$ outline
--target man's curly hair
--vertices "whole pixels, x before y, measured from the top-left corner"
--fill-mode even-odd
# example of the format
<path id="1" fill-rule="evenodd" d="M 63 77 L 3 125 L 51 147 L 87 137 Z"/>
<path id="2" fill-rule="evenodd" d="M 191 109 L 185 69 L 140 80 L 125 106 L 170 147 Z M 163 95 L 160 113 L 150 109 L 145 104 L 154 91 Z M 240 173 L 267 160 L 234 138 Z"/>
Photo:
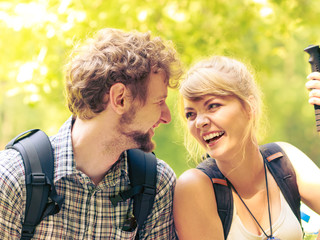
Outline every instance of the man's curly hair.
<path id="1" fill-rule="evenodd" d="M 89 38 L 85 44 L 75 49 L 70 56 L 70 60 L 66 67 L 66 86 L 68 106 L 73 115 L 83 119 L 89 119 L 93 117 L 104 110 L 108 103 L 105 97 L 109 92 L 112 85 L 116 83 L 122 83 L 130 89 L 133 99 L 138 98 L 143 103 L 145 103 L 148 84 L 148 77 L 152 71 L 155 72 L 162 71 L 165 75 L 166 81 L 169 87 L 174 88 L 178 87 L 178 81 L 182 73 L 181 65 L 176 52 L 170 41 L 165 42 L 159 37 L 151 38 L 150 32 L 142 33 L 136 31 L 126 32 L 116 29 L 107 28 L 98 31 L 94 38 Z"/>

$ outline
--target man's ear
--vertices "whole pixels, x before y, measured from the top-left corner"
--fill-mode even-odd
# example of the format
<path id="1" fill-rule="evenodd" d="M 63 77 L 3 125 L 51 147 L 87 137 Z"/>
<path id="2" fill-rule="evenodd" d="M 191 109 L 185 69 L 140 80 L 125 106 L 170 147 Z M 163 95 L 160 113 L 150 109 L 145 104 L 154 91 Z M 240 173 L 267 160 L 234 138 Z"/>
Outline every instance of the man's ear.
<path id="1" fill-rule="evenodd" d="M 130 107 L 130 97 L 129 91 L 125 85 L 121 83 L 117 83 L 113 85 L 112 85 L 110 89 L 109 96 L 109 103 L 113 110 L 120 115 L 127 111 Z"/>

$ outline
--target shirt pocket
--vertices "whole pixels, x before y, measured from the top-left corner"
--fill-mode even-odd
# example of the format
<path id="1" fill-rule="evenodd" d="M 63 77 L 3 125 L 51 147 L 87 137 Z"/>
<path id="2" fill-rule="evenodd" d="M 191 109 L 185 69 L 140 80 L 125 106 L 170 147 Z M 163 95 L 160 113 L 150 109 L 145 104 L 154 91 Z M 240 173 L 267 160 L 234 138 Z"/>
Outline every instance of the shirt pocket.
<path id="1" fill-rule="evenodd" d="M 134 240 L 137 232 L 138 227 L 137 229 L 137 227 L 132 231 L 125 231 L 120 228 L 118 228 L 116 229 L 115 240 Z"/>

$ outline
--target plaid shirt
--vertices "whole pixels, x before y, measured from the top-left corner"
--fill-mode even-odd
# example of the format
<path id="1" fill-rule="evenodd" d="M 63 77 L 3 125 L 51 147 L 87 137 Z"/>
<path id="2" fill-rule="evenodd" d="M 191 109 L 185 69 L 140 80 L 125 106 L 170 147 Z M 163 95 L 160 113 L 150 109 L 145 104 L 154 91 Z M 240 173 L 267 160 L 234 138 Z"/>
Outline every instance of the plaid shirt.
<path id="1" fill-rule="evenodd" d="M 60 130 L 58 134 L 50 138 L 54 149 L 55 163 L 54 179 L 57 192 L 66 198 L 61 210 L 58 214 L 46 218 L 37 226 L 34 239 L 128 239 L 134 239 L 137 229 L 130 232 L 122 230 L 123 224 L 132 213 L 133 203 L 131 199 L 120 203 L 114 208 L 109 197 L 129 188 L 129 179 L 126 152 L 122 154 L 117 162 L 107 173 L 104 179 L 96 187 L 87 175 L 77 170 L 74 162 L 71 135 L 72 121 L 70 117 Z M 23 162 L 18 152 L 14 150 L 0 151 L 0 239 L 20 239 L 20 235 L 24 218 L 26 194 Z M 140 232 L 140 239 L 177 239 L 174 229 L 172 211 L 173 190 L 175 185 L 175 175 L 172 169 L 164 162 L 158 159 L 157 164 L 157 193 L 152 211 Z"/>

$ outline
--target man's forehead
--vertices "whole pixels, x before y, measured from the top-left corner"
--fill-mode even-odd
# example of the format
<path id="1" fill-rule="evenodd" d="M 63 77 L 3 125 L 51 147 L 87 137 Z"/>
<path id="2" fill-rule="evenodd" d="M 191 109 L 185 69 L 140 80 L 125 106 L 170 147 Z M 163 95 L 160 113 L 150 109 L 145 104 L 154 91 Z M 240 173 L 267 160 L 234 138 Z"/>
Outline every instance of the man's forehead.
<path id="1" fill-rule="evenodd" d="M 158 99 L 167 97 L 168 89 L 168 82 L 165 77 L 165 74 L 162 72 L 157 72 L 159 73 L 154 73 L 150 74 L 148 85 L 148 92 L 154 96 L 149 96 Z"/>

